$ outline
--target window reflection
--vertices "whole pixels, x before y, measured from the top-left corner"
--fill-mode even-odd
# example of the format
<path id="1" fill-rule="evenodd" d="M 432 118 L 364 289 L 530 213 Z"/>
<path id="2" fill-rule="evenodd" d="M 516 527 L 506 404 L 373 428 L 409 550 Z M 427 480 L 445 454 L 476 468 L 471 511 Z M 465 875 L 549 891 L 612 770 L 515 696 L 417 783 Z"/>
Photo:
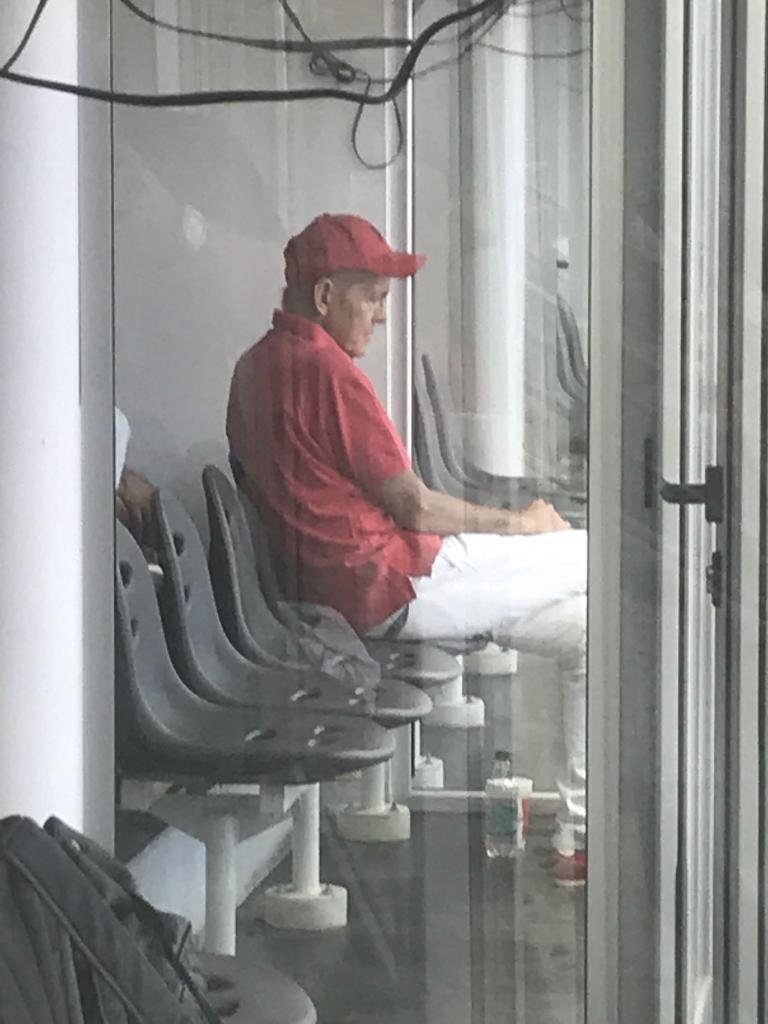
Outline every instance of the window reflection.
<path id="1" fill-rule="evenodd" d="M 236 965 L 269 962 L 305 988 L 324 1021 L 578 1020 L 582 1017 L 583 897 L 586 874 L 586 421 L 588 370 L 588 221 L 589 11 L 585 3 L 483 4 L 430 39 L 396 100 L 371 107 L 330 98 L 159 110 L 115 108 L 115 295 L 117 400 L 132 426 L 127 465 L 159 489 L 153 513 L 171 524 L 150 546 L 173 668 L 182 682 L 217 703 L 229 678 L 241 708 L 261 708 L 264 728 L 246 730 L 272 744 L 314 715 L 306 768 L 260 775 L 261 796 L 239 796 L 241 870 L 255 879 L 239 912 Z M 124 1 L 115 7 L 115 85 L 137 91 L 338 89 L 376 96 L 396 80 L 413 38 L 457 7 L 435 0 L 415 5 L 264 3 L 212 8 L 166 1 L 148 19 Z M 130 798 L 163 822 L 170 817 L 168 797 L 141 783 Z M 211 592 L 191 573 L 197 530 L 208 544 Z M 248 798 L 264 812 L 246 844 L 242 829 Z M 193 542 L 176 551 L 180 522 Z"/>

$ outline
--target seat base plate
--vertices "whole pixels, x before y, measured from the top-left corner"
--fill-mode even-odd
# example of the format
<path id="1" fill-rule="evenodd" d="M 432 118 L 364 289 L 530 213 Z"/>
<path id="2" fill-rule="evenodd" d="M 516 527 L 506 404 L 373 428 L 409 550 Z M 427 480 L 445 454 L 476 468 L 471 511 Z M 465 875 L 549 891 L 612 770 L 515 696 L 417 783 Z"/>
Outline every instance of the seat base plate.
<path id="1" fill-rule="evenodd" d="M 347 891 L 344 887 L 323 883 L 317 893 L 297 892 L 291 884 L 270 886 L 264 893 L 264 921 L 272 927 L 289 930 L 320 931 L 343 927 L 347 924 Z"/>
<path id="2" fill-rule="evenodd" d="M 352 805 L 339 811 L 336 818 L 338 832 L 346 840 L 358 842 L 396 842 L 408 840 L 411 833 L 409 809 L 402 805 L 394 803 L 379 809 L 370 809 Z"/>
<path id="3" fill-rule="evenodd" d="M 485 724 L 485 706 L 483 701 L 479 698 L 471 696 L 464 696 L 457 700 L 444 703 L 435 703 L 431 712 L 422 719 L 423 726 L 450 729 L 471 729 L 482 728 Z"/>
<path id="4" fill-rule="evenodd" d="M 412 782 L 412 790 L 444 790 L 444 764 L 441 758 L 427 754 L 418 758 Z"/>

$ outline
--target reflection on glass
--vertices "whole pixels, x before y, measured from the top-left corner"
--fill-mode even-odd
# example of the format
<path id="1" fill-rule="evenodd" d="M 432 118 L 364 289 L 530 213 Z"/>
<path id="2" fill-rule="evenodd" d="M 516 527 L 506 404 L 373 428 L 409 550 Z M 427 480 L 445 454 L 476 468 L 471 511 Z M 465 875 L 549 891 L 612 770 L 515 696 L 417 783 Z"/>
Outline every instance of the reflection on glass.
<path id="1" fill-rule="evenodd" d="M 306 988 L 323 1021 L 415 1022 L 579 1021 L 582 1016 L 583 903 L 586 874 L 586 425 L 588 358 L 588 6 L 574 0 L 464 9 L 436 0 L 413 5 L 277 3 L 210 5 L 162 1 L 149 19 L 124 2 L 115 10 L 116 87 L 138 91 L 287 90 L 328 88 L 375 98 L 393 82 L 405 85 L 393 101 L 368 106 L 333 97 L 159 110 L 115 109 L 115 194 L 117 398 L 132 427 L 128 462 L 162 490 L 173 491 L 207 540 L 217 609 L 201 583 L 186 578 L 194 553 L 177 521 L 154 539 L 165 574 L 159 590 L 175 668 L 199 693 L 205 677 L 218 679 L 206 699 L 225 699 L 223 677 L 238 679 L 239 704 L 260 708 L 264 726 L 248 730 L 251 745 L 268 735 L 281 768 L 261 776 L 262 795 L 243 794 L 227 820 L 241 829 L 240 873 L 255 880 L 240 911 L 236 967 L 268 961 Z M 410 42 L 447 14 L 456 16 L 407 67 Z M 231 918 L 220 909 L 205 941 L 220 952 Z M 210 863 L 231 871 L 223 825 Z M 309 739 L 300 754 L 279 739 L 307 727 Z M 221 795 L 207 794 L 205 815 L 219 815 Z M 185 660 L 197 641 L 200 651 L 194 672 Z"/>

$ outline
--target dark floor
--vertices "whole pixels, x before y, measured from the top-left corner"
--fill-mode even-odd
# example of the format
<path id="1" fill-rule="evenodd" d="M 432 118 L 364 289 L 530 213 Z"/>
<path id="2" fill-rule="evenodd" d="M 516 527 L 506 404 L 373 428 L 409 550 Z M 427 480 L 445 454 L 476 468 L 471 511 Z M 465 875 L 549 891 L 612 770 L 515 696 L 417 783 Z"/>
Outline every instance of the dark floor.
<path id="1" fill-rule="evenodd" d="M 483 852 L 481 815 L 413 814 L 412 840 L 401 844 L 363 845 L 340 840 L 328 825 L 323 843 L 323 880 L 346 885 L 349 895 L 349 924 L 345 929 L 320 935 L 273 930 L 258 919 L 259 896 L 257 892 L 239 909 L 238 968 L 247 971 L 248 962 L 267 961 L 298 981 L 315 1002 L 320 1024 L 577 1024 L 583 1017 L 584 892 L 556 888 L 549 870 L 551 819 L 534 818 L 527 852 L 518 860 L 488 860 Z M 284 863 L 273 880 L 285 880 L 289 868 Z"/>

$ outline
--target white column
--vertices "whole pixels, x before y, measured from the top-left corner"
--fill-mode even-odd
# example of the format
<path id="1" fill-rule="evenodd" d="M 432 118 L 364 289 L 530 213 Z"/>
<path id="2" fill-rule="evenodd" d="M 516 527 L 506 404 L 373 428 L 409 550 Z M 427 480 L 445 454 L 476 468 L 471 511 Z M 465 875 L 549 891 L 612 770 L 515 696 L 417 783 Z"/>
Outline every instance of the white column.
<path id="1" fill-rule="evenodd" d="M 3 499 L 0 521 L 0 816 L 21 812 L 40 821 L 53 812 L 77 828 L 83 821 L 83 764 L 81 508 L 80 485 L 78 182 L 78 115 L 76 99 L 0 81 L 0 236 L 3 250 L 0 265 L 0 471 Z M 17 67 L 56 79 L 75 80 L 77 73 L 77 0 L 59 0 L 44 13 L 32 46 Z M 11 0 L 0 19 L 0 51 L 5 61 L 20 38 L 35 5 Z"/>
<path id="2" fill-rule="evenodd" d="M 237 870 L 238 820 L 234 814 L 219 814 L 211 813 L 206 831 L 206 902 L 205 947 L 208 952 L 231 956 L 236 954 Z"/>
<path id="3" fill-rule="evenodd" d="M 297 894 L 311 897 L 320 892 L 320 818 L 319 783 L 308 785 L 294 806 L 292 848 L 292 869 L 294 890 Z"/>
<path id="4" fill-rule="evenodd" d="M 361 781 L 360 805 L 363 810 L 370 812 L 386 810 L 387 804 L 387 775 L 388 763 L 382 763 L 363 770 Z"/>
<path id="5" fill-rule="evenodd" d="M 524 473 L 524 415 L 526 236 L 526 128 L 527 61 L 480 45 L 473 50 L 462 71 L 461 178 L 462 229 L 462 289 L 464 361 L 469 371 L 466 382 L 467 413 L 465 429 L 468 455 L 485 469 L 510 476 Z M 528 19 L 507 16 L 484 38 L 483 43 L 518 51 L 528 50 Z"/>

